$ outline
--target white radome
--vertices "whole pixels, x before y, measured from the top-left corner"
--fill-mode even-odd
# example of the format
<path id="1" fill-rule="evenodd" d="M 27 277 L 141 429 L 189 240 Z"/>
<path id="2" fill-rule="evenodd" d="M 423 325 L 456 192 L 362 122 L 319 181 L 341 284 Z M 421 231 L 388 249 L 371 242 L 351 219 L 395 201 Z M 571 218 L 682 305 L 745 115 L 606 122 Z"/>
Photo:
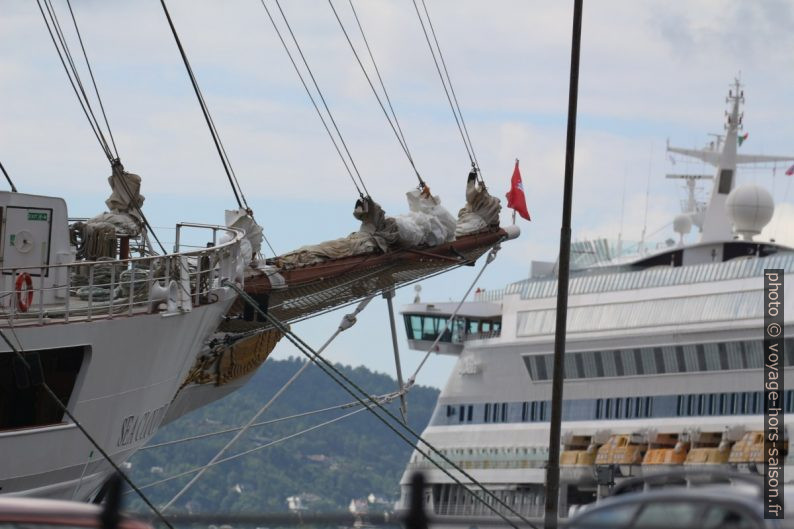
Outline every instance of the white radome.
<path id="1" fill-rule="evenodd" d="M 691 216 L 688 214 L 679 214 L 674 218 L 673 223 L 673 230 L 677 233 L 681 235 L 688 234 L 691 230 L 693 224 Z"/>
<path id="2" fill-rule="evenodd" d="M 733 224 L 734 232 L 740 235 L 747 240 L 751 240 L 753 236 L 759 234 L 772 218 L 774 211 L 774 201 L 772 195 L 765 189 L 755 184 L 750 183 L 738 187 L 731 192 L 726 201 L 726 210 L 728 217 Z"/>

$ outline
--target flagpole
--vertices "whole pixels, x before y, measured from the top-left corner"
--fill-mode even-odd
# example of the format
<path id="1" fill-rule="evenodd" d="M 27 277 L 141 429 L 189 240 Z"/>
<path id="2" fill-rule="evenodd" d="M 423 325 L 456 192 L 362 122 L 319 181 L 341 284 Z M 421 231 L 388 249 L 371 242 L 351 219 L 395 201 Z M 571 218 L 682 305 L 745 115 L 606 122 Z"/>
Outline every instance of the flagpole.
<path id="1" fill-rule="evenodd" d="M 578 86 L 583 0 L 574 0 L 568 112 L 562 222 L 560 238 L 556 319 L 549 442 L 549 456 L 546 473 L 545 515 L 544 522 L 545 529 L 556 529 L 558 525 L 559 476 L 560 470 L 559 466 L 561 433 L 561 415 L 563 399 L 563 366 L 565 347 L 570 257 L 571 217 L 573 179 L 578 91 Z"/>

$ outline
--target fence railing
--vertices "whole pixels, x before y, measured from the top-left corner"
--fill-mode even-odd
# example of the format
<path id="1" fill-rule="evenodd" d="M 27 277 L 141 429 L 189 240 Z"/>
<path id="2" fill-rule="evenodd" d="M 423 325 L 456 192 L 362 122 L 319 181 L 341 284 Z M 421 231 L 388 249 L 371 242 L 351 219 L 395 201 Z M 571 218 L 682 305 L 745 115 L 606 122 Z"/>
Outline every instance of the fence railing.
<path id="1" fill-rule="evenodd" d="M 46 324 L 52 322 L 87 321 L 163 311 L 190 311 L 193 307 L 217 302 L 216 291 L 225 280 L 242 281 L 243 263 L 239 245 L 244 234 L 238 230 L 217 226 L 189 223 L 181 223 L 176 225 L 176 240 L 172 254 L 132 258 L 74 262 L 34 267 L 3 268 L 0 295 L 0 315 L 12 325 Z M 183 250 L 180 240 L 183 228 L 199 229 L 212 236 L 206 248 Z"/>

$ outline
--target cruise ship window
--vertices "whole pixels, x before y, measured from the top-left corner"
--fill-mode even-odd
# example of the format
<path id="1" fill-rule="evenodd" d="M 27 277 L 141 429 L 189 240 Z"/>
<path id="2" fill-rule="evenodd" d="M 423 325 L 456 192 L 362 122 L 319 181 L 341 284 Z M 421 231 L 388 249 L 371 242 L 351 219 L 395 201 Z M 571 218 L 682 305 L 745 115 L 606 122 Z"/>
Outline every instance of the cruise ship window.
<path id="1" fill-rule="evenodd" d="M 653 348 L 644 348 L 639 350 L 641 355 L 642 363 L 643 374 L 653 374 L 657 373 L 656 360 L 655 352 Z"/>
<path id="2" fill-rule="evenodd" d="M 605 399 L 604 416 L 607 420 L 612 418 L 612 414 L 611 399 Z"/>
<path id="3" fill-rule="evenodd" d="M 724 344 L 726 352 L 727 362 L 727 369 L 735 370 L 736 369 L 743 369 L 741 342 L 729 342 Z"/>
<path id="4" fill-rule="evenodd" d="M 406 317 L 406 326 L 407 326 L 412 339 L 417 340 L 422 340 L 422 317 L 418 315 L 411 315 Z"/>
<path id="5" fill-rule="evenodd" d="M 708 398 L 709 399 L 708 410 L 708 415 L 719 415 L 718 402 L 718 395 L 710 394 Z"/>
<path id="6" fill-rule="evenodd" d="M 576 369 L 575 367 L 576 378 L 582 378 L 586 377 L 583 356 L 582 358 L 582 353 L 574 353 L 573 358 L 575 363 Z"/>
<path id="7" fill-rule="evenodd" d="M 583 373 L 584 373 L 584 377 L 588 378 L 597 377 L 598 375 L 596 368 L 595 359 L 595 352 L 585 352 L 578 354 L 581 356 L 584 368 Z"/>
<path id="8" fill-rule="evenodd" d="M 615 402 L 615 418 L 618 419 L 622 418 L 622 399 L 616 397 Z"/>
<path id="9" fill-rule="evenodd" d="M 508 407 L 507 403 L 502 403 L 501 408 L 501 421 L 503 422 L 507 422 L 507 411 Z"/>
<path id="10" fill-rule="evenodd" d="M 618 375 L 616 364 L 616 351 L 604 351 L 599 353 L 599 354 L 602 359 L 602 364 L 604 375 L 610 377 Z"/>
<path id="11" fill-rule="evenodd" d="M 757 414 L 761 413 L 761 406 L 759 406 L 760 402 L 759 395 L 758 391 L 752 394 L 752 413 Z"/>
<path id="12" fill-rule="evenodd" d="M 695 347 L 696 351 L 697 363 L 697 371 L 707 371 L 705 356 L 705 350 L 703 344 L 697 344 Z"/>
<path id="13" fill-rule="evenodd" d="M 634 416 L 632 402 L 632 398 L 628 397 L 626 398 L 625 399 L 625 410 L 626 418 L 633 418 Z"/>
<path id="14" fill-rule="evenodd" d="M 623 359 L 622 355 L 620 351 L 614 351 L 615 368 L 616 370 L 617 376 L 624 376 L 625 372 L 624 370 Z"/>
<path id="15" fill-rule="evenodd" d="M 706 370 L 711 371 L 717 371 L 721 370 L 719 354 L 719 349 L 717 344 L 712 343 L 710 344 L 706 344 L 702 346 L 704 351 L 706 366 Z"/>
<path id="16" fill-rule="evenodd" d="M 719 359 L 719 370 L 725 370 L 729 369 L 729 364 L 727 354 L 727 349 L 725 343 L 717 343 Z"/>
<path id="17" fill-rule="evenodd" d="M 580 374 L 578 372 L 576 362 L 576 357 L 579 353 L 566 353 L 564 359 L 564 377 L 567 379 L 571 379 L 580 378 Z"/>
<path id="18" fill-rule="evenodd" d="M 748 368 L 761 368 L 764 364 L 764 358 L 763 343 L 760 339 L 756 341 L 746 342 L 747 360 L 747 364 Z"/>
<path id="19" fill-rule="evenodd" d="M 794 338 L 787 338 L 784 340 L 785 360 L 785 366 L 794 366 Z"/>
<path id="20" fill-rule="evenodd" d="M 633 375 L 637 374 L 636 363 L 633 350 L 620 350 L 620 362 L 623 367 L 625 371 L 625 375 Z"/>
<path id="21" fill-rule="evenodd" d="M 687 372 L 687 367 L 683 347 L 679 345 L 680 346 L 675 346 L 675 352 L 677 368 L 677 372 Z"/>
<path id="22" fill-rule="evenodd" d="M 548 377 L 546 369 L 546 364 L 542 355 L 537 355 L 533 357 L 536 365 L 536 369 L 538 376 L 538 380 L 548 380 Z"/>
<path id="23" fill-rule="evenodd" d="M 677 412 L 677 416 L 684 416 L 685 414 L 685 400 L 684 396 L 678 394 L 677 399 L 677 404 L 676 408 Z"/>
<path id="24" fill-rule="evenodd" d="M 664 360 L 664 356 L 661 348 L 656 346 L 653 350 L 653 354 L 654 358 L 655 368 L 654 372 L 662 374 L 667 372 Z"/>
<path id="25" fill-rule="evenodd" d="M 484 406 L 484 421 L 485 423 L 489 422 L 490 418 L 490 405 L 491 404 L 487 403 Z"/>
<path id="26" fill-rule="evenodd" d="M 596 399 L 595 408 L 595 417 L 596 419 L 600 419 L 602 418 L 602 414 L 603 400 L 601 399 Z"/>
<path id="27" fill-rule="evenodd" d="M 528 418 L 528 403 L 523 401 L 522 406 L 522 413 L 521 418 L 522 422 L 527 422 Z"/>
<path id="28" fill-rule="evenodd" d="M 697 415 L 700 416 L 704 416 L 705 414 L 706 402 L 706 395 L 700 393 L 697 397 Z"/>
<path id="29" fill-rule="evenodd" d="M 729 406 L 730 412 L 729 414 L 733 415 L 740 414 L 738 406 L 739 402 L 738 395 L 735 393 L 731 393 L 729 398 L 730 402 Z"/>
<path id="30" fill-rule="evenodd" d="M 540 421 L 544 421 L 548 420 L 547 412 L 548 410 L 548 406 L 546 401 L 541 401 L 540 404 Z"/>
<path id="31" fill-rule="evenodd" d="M 646 412 L 645 417 L 652 417 L 653 409 L 653 398 L 651 397 L 646 397 Z"/>
<path id="32" fill-rule="evenodd" d="M 747 414 L 748 399 L 748 395 L 746 392 L 742 392 L 739 397 L 740 401 L 739 410 L 739 414 Z"/>
<path id="33" fill-rule="evenodd" d="M 602 360 L 602 352 L 592 352 L 595 364 L 596 376 L 600 377 L 604 377 L 604 368 Z"/>
<path id="34" fill-rule="evenodd" d="M 688 405 L 687 403 L 687 416 L 694 416 L 696 413 L 696 396 L 691 394 L 687 396 Z"/>
<path id="35" fill-rule="evenodd" d="M 473 418 L 473 405 L 468 405 L 467 410 L 467 422 L 472 422 Z"/>
<path id="36" fill-rule="evenodd" d="M 531 416 L 531 421 L 537 421 L 537 403 L 533 401 L 532 403 L 531 401 L 531 413 L 530 418 Z"/>
<path id="37" fill-rule="evenodd" d="M 671 346 L 661 347 L 662 351 L 665 371 L 667 373 L 677 373 L 681 371 L 676 353 L 675 348 Z"/>
<path id="38" fill-rule="evenodd" d="M 725 393 L 718 394 L 719 400 L 717 413 L 721 415 L 730 415 L 727 405 L 728 401 L 727 396 Z"/>
<path id="39" fill-rule="evenodd" d="M 699 365 L 698 358 L 698 353 L 697 349 L 695 345 L 686 345 L 682 346 L 685 363 L 685 372 L 695 372 L 701 370 Z"/>
<path id="40" fill-rule="evenodd" d="M 637 397 L 633 400 L 635 400 L 635 417 L 641 417 L 642 415 L 642 399 L 641 397 Z"/>
<path id="41" fill-rule="evenodd" d="M 786 390 L 785 393 L 785 412 L 790 413 L 794 412 L 794 390 Z"/>
<path id="42" fill-rule="evenodd" d="M 460 405 L 459 407 L 459 411 L 458 418 L 459 422 L 463 422 L 464 420 L 464 413 L 465 409 L 463 405 Z"/>
<path id="43" fill-rule="evenodd" d="M 640 375 L 646 374 L 646 366 L 643 360 L 640 349 L 634 349 L 633 351 L 635 364 L 636 368 L 636 373 Z"/>
<path id="44" fill-rule="evenodd" d="M 449 417 L 453 415 L 454 415 L 454 407 L 450 405 L 447 405 L 446 408 L 446 416 Z"/>

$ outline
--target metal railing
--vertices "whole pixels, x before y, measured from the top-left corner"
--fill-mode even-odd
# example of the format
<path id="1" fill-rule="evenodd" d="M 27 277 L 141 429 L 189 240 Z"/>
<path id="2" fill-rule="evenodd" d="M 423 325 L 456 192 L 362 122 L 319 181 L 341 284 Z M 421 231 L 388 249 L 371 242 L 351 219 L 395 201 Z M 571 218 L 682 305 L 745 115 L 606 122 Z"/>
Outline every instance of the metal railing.
<path id="1" fill-rule="evenodd" d="M 243 266 L 240 245 L 243 233 L 238 230 L 225 227 L 191 223 L 176 224 L 176 240 L 172 254 L 132 258 L 74 262 L 34 267 L 2 268 L 3 279 L 0 283 L 0 315 L 7 320 L 8 325 L 23 325 L 104 319 L 163 311 L 189 311 L 193 307 L 217 302 L 216 291 L 226 279 L 241 282 Z M 211 233 L 212 238 L 205 248 L 184 251 L 180 243 L 181 233 L 184 228 L 200 229 Z M 219 244 L 219 232 L 226 235 Z"/>

